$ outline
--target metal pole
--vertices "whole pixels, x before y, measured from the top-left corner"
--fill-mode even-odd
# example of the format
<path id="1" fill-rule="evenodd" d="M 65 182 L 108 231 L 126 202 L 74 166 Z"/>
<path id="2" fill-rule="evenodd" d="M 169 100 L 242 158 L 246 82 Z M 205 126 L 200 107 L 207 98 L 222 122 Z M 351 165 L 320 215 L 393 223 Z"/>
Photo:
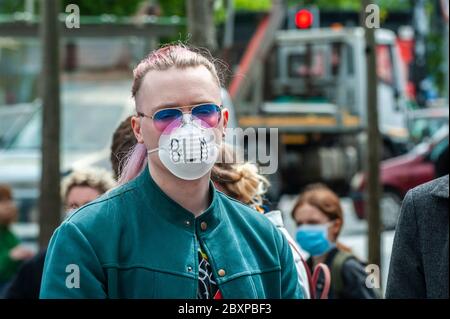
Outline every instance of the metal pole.
<path id="1" fill-rule="evenodd" d="M 449 0 L 440 0 L 441 13 L 443 18 L 444 30 L 443 35 L 443 39 L 444 47 L 443 45 L 444 73 L 444 96 L 448 103 L 449 97 Z"/>
<path id="2" fill-rule="evenodd" d="M 41 247 L 45 247 L 53 233 L 54 229 L 59 225 L 61 217 L 60 178 L 60 107 L 59 84 L 59 28 L 60 24 L 58 20 L 59 8 L 59 0 L 41 0 L 41 27 L 42 51 L 43 55 L 41 80 L 42 111 L 42 163 L 39 206 L 39 221 L 40 225 L 39 244 Z"/>
<path id="3" fill-rule="evenodd" d="M 227 0 L 227 16 L 225 26 L 225 31 L 224 35 L 223 46 L 224 48 L 228 48 L 232 46 L 233 44 L 234 27 L 235 19 L 234 20 L 235 15 L 234 2 L 233 0 Z"/>
<path id="4" fill-rule="evenodd" d="M 444 88 L 444 95 L 448 103 L 449 99 L 449 24 L 448 19 L 445 24 L 444 41 L 444 71 L 445 75 Z"/>
<path id="5" fill-rule="evenodd" d="M 193 45 L 206 48 L 213 52 L 217 50 L 217 43 L 216 36 L 213 13 L 214 0 L 187 0 L 186 5 L 187 3 L 188 32 L 191 36 L 190 41 Z"/>
<path id="6" fill-rule="evenodd" d="M 381 268 L 381 257 L 380 248 L 381 244 L 380 221 L 380 195 L 381 191 L 379 179 L 379 168 L 380 150 L 381 142 L 379 130 L 378 119 L 377 77 L 376 70 L 376 53 L 375 28 L 369 28 L 363 18 L 363 26 L 365 30 L 366 47 L 367 79 L 367 103 L 368 143 L 367 166 L 367 177 L 366 212 L 368 212 L 368 257 L 369 263 L 377 265 Z M 363 16 L 366 16 L 365 8 L 373 2 L 369 0 L 363 0 Z"/>

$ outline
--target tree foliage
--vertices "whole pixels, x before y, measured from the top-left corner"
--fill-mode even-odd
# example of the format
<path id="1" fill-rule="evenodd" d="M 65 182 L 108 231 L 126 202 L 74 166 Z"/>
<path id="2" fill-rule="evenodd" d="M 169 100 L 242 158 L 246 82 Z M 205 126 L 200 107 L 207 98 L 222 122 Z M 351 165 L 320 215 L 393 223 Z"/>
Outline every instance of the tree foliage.
<path id="1" fill-rule="evenodd" d="M 314 5 L 322 9 L 332 10 L 335 9 L 344 10 L 359 11 L 361 8 L 361 1 L 357 0 L 288 0 L 288 5 L 292 6 L 295 5 Z M 374 0 L 373 3 L 379 5 L 381 9 L 388 10 L 410 10 L 411 6 L 411 0 Z"/>
<path id="2" fill-rule="evenodd" d="M 67 5 L 72 4 L 78 5 L 80 9 L 80 14 L 84 16 L 98 16 L 104 14 L 108 14 L 120 16 L 129 16 L 134 14 L 137 10 L 142 0 L 102 0 L 98 1 L 86 0 L 62 0 L 62 8 L 65 8 Z"/>

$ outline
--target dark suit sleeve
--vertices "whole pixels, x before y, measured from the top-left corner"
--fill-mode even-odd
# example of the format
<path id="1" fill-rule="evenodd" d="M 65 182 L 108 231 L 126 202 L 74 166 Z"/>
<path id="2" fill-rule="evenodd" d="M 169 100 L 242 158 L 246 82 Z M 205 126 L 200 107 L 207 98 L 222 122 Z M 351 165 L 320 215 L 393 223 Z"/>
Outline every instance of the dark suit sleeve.
<path id="1" fill-rule="evenodd" d="M 426 292 L 421 254 L 419 246 L 420 239 L 418 229 L 413 194 L 413 190 L 407 193 L 403 202 L 396 230 L 391 257 L 389 273 L 386 292 L 386 298 L 426 298 Z"/>

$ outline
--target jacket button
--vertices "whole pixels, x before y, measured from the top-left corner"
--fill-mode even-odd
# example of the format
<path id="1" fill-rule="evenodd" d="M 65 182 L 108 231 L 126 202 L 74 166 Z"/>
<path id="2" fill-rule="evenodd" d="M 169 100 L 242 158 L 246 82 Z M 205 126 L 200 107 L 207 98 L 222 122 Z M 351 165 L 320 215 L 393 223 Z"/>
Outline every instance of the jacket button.
<path id="1" fill-rule="evenodd" d="M 219 269 L 218 271 L 218 275 L 221 277 L 225 276 L 226 273 L 224 269 Z"/>
<path id="2" fill-rule="evenodd" d="M 186 220 L 185 223 L 186 226 L 190 226 L 190 224 L 191 224 L 189 220 Z"/>
<path id="3" fill-rule="evenodd" d="M 206 222 L 202 222 L 200 225 L 201 228 L 204 232 L 207 228 L 207 223 Z"/>
<path id="4" fill-rule="evenodd" d="M 187 267 L 188 272 L 192 272 L 192 267 L 190 266 Z"/>

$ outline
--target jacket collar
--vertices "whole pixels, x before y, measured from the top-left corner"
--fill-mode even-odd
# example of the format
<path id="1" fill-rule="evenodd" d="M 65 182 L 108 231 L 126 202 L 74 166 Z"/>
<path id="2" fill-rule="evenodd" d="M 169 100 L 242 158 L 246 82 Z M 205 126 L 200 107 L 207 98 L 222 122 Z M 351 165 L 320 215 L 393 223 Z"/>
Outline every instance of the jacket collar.
<path id="1" fill-rule="evenodd" d="M 142 199 L 144 199 L 147 209 L 165 219 L 171 223 L 187 231 L 199 233 L 199 232 L 206 233 L 210 232 L 218 226 L 221 220 L 222 208 L 220 201 L 218 192 L 210 181 L 210 187 L 211 201 L 210 205 L 201 215 L 196 218 L 193 213 L 184 208 L 172 199 L 165 193 L 161 189 L 156 183 L 151 176 L 148 167 L 146 167 L 135 180 L 138 190 Z"/>
<path id="2" fill-rule="evenodd" d="M 283 221 L 282 214 L 280 210 L 276 210 L 263 214 L 277 227 L 285 227 Z"/>
<path id="3" fill-rule="evenodd" d="M 437 197 L 447 198 L 448 200 L 449 196 L 449 175 L 447 175 L 445 176 L 440 178 L 436 180 L 435 187 L 431 190 L 431 194 Z"/>

